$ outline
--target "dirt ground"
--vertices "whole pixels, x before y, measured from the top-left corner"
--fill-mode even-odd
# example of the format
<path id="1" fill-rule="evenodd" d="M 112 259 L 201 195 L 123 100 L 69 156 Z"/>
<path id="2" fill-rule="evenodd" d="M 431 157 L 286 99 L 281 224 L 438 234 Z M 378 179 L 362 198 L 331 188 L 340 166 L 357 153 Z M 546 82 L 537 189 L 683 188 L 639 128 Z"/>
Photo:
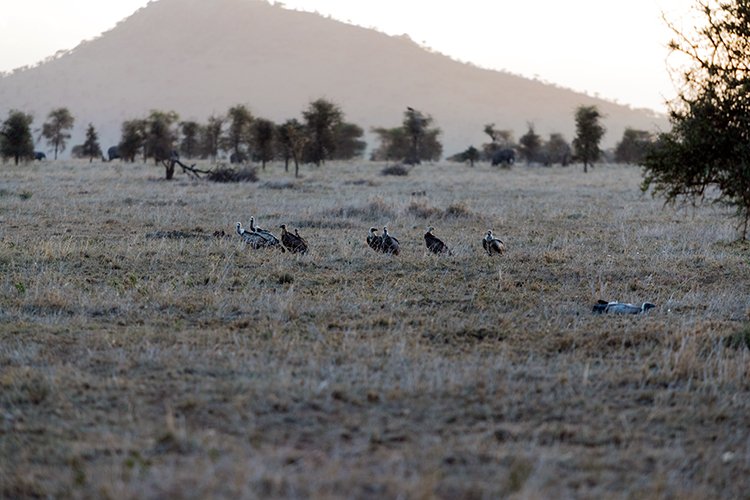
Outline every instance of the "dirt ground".
<path id="1" fill-rule="evenodd" d="M 445 163 L 415 167 L 407 177 L 381 176 L 382 163 L 334 163 L 304 170 L 302 179 L 292 179 L 278 164 L 267 167 L 258 183 L 219 184 L 192 180 L 181 174 L 168 183 L 157 166 L 110 163 L 51 162 L 24 166 L 0 165 L 0 497 L 153 498 L 313 497 L 318 498 L 748 498 L 750 480 L 750 245 L 738 241 L 731 211 L 715 206 L 672 208 L 640 191 L 640 169 L 624 166 L 550 168 L 517 166 L 510 170 Z M 280 223 L 296 229 L 311 243 L 308 256 L 248 248 L 234 232 L 236 222 L 250 219 L 278 234 Z M 593 315 L 596 299 L 656 303 L 650 314 L 633 316 Z M 386 226 L 402 242 L 399 256 L 377 254 L 364 243 L 368 228 Z M 427 225 L 453 249 L 453 256 L 429 255 L 422 239 Z M 508 246 L 501 258 L 483 255 L 480 238 L 491 228 Z"/>

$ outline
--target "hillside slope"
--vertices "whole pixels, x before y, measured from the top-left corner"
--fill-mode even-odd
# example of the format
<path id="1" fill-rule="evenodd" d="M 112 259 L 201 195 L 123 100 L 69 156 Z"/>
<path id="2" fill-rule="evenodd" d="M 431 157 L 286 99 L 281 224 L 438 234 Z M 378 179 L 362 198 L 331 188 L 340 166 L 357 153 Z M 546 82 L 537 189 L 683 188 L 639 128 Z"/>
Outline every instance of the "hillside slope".
<path id="1" fill-rule="evenodd" d="M 442 131 L 446 154 L 486 141 L 482 129 L 485 123 L 496 123 L 499 128 L 515 130 L 518 138 L 531 121 L 539 134 L 561 132 L 570 140 L 574 132 L 573 111 L 580 104 L 596 104 L 606 116 L 605 146 L 616 144 L 626 126 L 649 130 L 668 127 L 665 117 L 648 110 L 638 110 L 511 74 L 477 68 L 424 49 L 405 37 L 394 37 L 308 13 L 292 11 L 257 0 L 159 0 L 138 11 L 101 36 L 42 64 L 0 78 L 0 117 L 15 107 L 34 114 L 37 128 L 52 108 L 65 105 L 77 117 L 73 143 L 79 142 L 89 121 L 99 129 L 103 147 L 118 140 L 121 121 L 146 114 L 151 109 L 176 110 L 182 118 L 203 121 L 212 113 L 222 114 L 233 104 L 246 103 L 255 115 L 279 121 L 298 116 L 310 101 L 323 96 L 341 105 L 347 119 L 365 127 L 398 125 L 407 105 L 431 114 Z"/>

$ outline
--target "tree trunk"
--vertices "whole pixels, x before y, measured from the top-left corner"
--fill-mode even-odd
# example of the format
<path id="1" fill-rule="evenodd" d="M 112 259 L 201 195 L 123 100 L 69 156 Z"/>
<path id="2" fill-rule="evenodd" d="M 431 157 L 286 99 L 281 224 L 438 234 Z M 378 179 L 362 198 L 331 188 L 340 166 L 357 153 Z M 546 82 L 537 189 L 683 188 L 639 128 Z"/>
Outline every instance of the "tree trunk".
<path id="1" fill-rule="evenodd" d="M 171 180 L 173 177 L 175 169 L 175 162 L 172 160 L 168 160 L 170 161 L 163 163 L 165 164 L 166 174 L 166 180 Z"/>

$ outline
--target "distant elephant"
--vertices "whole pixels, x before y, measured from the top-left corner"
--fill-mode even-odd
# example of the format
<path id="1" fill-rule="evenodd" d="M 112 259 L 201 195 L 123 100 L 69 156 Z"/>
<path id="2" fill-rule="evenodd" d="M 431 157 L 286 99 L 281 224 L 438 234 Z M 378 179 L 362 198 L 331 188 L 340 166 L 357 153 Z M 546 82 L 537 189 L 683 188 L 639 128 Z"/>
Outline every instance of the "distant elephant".
<path id="1" fill-rule="evenodd" d="M 112 146 L 107 150 L 108 156 L 108 161 L 112 161 L 112 160 L 121 158 L 119 151 L 118 146 Z"/>
<path id="2" fill-rule="evenodd" d="M 46 155 L 44 152 L 36 151 L 34 153 L 34 159 L 38 161 L 44 160 L 46 159 Z"/>
<path id="3" fill-rule="evenodd" d="M 500 149 L 494 152 L 492 156 L 491 161 L 492 166 L 496 166 L 502 164 L 508 165 L 512 165 L 515 161 L 515 150 L 508 148 Z"/>

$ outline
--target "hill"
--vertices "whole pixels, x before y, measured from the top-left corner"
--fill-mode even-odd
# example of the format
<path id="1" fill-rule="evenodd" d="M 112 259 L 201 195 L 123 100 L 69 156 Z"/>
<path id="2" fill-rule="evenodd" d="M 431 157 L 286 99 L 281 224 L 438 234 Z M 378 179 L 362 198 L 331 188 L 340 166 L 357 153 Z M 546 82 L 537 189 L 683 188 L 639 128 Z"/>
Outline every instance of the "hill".
<path id="1" fill-rule="evenodd" d="M 101 36 L 31 68 L 21 69 L 0 78 L 0 117 L 12 108 L 34 113 L 37 128 L 52 108 L 66 105 L 77 118 L 73 144 L 81 141 L 87 122 L 92 122 L 99 130 L 103 147 L 118 141 L 121 122 L 156 109 L 177 111 L 183 119 L 205 120 L 212 113 L 222 114 L 233 104 L 246 103 L 254 114 L 278 121 L 298 116 L 310 101 L 322 96 L 340 104 L 348 120 L 365 127 L 398 125 L 407 105 L 431 114 L 442 131 L 447 155 L 487 140 L 481 130 L 486 123 L 495 123 L 500 129 L 513 129 L 519 137 L 531 121 L 542 136 L 559 131 L 572 140 L 574 108 L 582 104 L 596 104 L 606 116 L 604 146 L 614 146 L 627 126 L 649 130 L 668 127 L 665 117 L 650 110 L 635 109 L 508 73 L 482 69 L 422 48 L 405 36 L 394 37 L 313 14 L 288 10 L 259 0 L 158 0 L 144 7 Z"/>

